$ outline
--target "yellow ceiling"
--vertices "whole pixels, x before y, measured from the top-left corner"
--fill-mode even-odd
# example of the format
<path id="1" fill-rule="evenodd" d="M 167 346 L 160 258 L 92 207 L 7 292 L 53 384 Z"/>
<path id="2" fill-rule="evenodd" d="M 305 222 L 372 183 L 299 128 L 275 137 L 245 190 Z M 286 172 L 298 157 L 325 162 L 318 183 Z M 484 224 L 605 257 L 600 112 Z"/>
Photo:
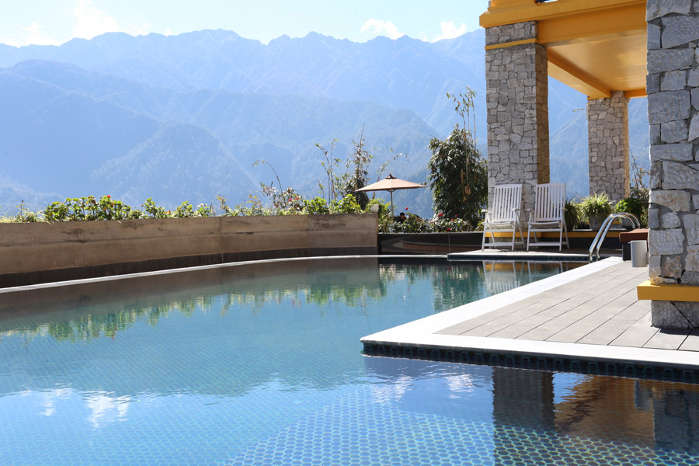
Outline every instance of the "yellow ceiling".
<path id="1" fill-rule="evenodd" d="M 488 27 L 534 20 L 538 22 L 538 35 L 536 41 L 546 47 L 549 55 L 549 75 L 580 91 L 592 98 L 608 97 L 612 91 L 625 91 L 629 97 L 645 95 L 646 61 L 646 46 L 647 36 L 645 16 L 645 0 L 562 0 L 540 3 L 530 0 L 491 0 L 490 9 L 480 17 L 481 26 Z"/>

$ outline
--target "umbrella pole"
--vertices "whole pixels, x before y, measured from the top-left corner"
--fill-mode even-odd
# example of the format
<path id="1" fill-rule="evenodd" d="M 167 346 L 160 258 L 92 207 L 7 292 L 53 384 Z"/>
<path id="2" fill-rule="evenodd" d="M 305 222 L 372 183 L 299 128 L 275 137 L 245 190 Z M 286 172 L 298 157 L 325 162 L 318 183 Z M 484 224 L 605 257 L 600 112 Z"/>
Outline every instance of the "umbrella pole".
<path id="1" fill-rule="evenodd" d="M 393 191 L 391 190 L 388 192 L 390 193 L 391 209 L 391 214 L 392 218 L 395 218 L 394 208 L 392 195 Z"/>

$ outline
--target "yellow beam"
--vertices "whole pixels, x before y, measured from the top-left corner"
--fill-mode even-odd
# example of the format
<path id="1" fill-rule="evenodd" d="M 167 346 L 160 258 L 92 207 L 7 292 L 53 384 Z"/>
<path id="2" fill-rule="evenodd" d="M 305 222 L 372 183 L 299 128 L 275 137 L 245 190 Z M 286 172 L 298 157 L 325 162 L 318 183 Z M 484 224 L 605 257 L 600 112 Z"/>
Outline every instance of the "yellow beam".
<path id="1" fill-rule="evenodd" d="M 631 98 L 643 97 L 647 96 L 647 91 L 644 87 L 639 89 L 635 89 L 627 91 L 624 92 L 625 97 L 630 99 Z"/>
<path id="2" fill-rule="evenodd" d="M 538 21 L 538 43 L 545 45 L 558 45 L 575 41 L 596 39 L 607 37 L 615 37 L 626 34 L 646 34 L 646 22 L 645 18 L 646 10 L 645 4 L 636 4 L 612 9 L 584 12 L 571 16 L 559 17 Z"/>
<path id="3" fill-rule="evenodd" d="M 653 285 L 649 281 L 645 281 L 637 286 L 637 294 L 639 300 L 669 301 L 682 302 L 699 302 L 699 286 L 694 286 L 673 284 Z"/>
<path id="4" fill-rule="evenodd" d="M 491 0 L 489 9 L 480 16 L 480 25 L 484 28 L 529 21 L 537 21 L 573 15 L 622 7 L 643 5 L 645 9 L 646 0 L 561 0 L 554 2 L 537 3 L 533 0 Z"/>
<path id="5" fill-rule="evenodd" d="M 581 92 L 591 98 L 597 99 L 602 98 L 609 98 L 611 95 L 611 89 L 607 86 L 599 81 L 595 78 L 550 50 L 548 50 L 548 74 L 554 78 Z"/>
<path id="6" fill-rule="evenodd" d="M 536 43 L 536 39 L 526 39 L 509 42 L 502 43 L 498 44 L 487 45 L 484 50 L 490 50 L 502 48 L 506 48 L 515 46 L 520 45 L 532 43 Z"/>

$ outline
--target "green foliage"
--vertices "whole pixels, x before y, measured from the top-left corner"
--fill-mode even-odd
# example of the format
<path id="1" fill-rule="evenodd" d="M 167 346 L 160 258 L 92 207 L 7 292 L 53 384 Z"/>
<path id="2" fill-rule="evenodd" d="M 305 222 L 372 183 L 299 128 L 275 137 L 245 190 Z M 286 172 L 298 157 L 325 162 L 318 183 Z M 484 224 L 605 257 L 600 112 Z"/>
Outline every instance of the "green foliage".
<path id="1" fill-rule="evenodd" d="M 228 206 L 227 201 L 223 196 L 219 195 L 218 194 L 217 199 L 219 201 L 220 207 L 223 213 L 223 216 L 234 216 L 234 210 Z"/>
<path id="2" fill-rule="evenodd" d="M 647 220 L 648 202 L 634 197 L 629 197 L 619 201 L 615 207 L 615 212 L 624 212 L 632 214 L 641 222 L 642 226 L 647 224 Z"/>
<path id="3" fill-rule="evenodd" d="M 330 213 L 327 203 L 325 199 L 321 197 L 315 197 L 314 199 L 308 200 L 304 200 L 304 213 L 311 215 L 324 215 Z"/>
<path id="4" fill-rule="evenodd" d="M 564 218 L 566 226 L 568 231 L 573 231 L 578 225 L 580 221 L 580 213 L 579 209 L 578 204 L 571 200 L 567 200 L 564 209 Z"/>
<path id="5" fill-rule="evenodd" d="M 330 208 L 330 213 L 335 214 L 357 214 L 362 213 L 363 209 L 357 201 L 353 194 L 346 194 L 341 200 L 332 202 Z"/>
<path id="6" fill-rule="evenodd" d="M 581 211 L 588 220 L 592 217 L 603 218 L 612 213 L 613 209 L 610 201 L 606 193 L 599 194 L 594 194 L 584 198 L 580 204 Z"/>
<path id="7" fill-rule="evenodd" d="M 170 212 L 164 208 L 155 204 L 151 197 L 149 198 L 142 204 L 143 210 L 148 217 L 156 219 L 161 219 L 170 217 Z"/>
<path id="8" fill-rule="evenodd" d="M 364 192 L 355 193 L 357 190 L 367 185 L 368 173 L 368 166 L 373 158 L 373 155 L 368 152 L 365 148 L 365 143 L 364 133 L 362 129 L 358 141 L 355 141 L 353 151 L 346 161 L 347 171 L 344 177 L 344 193 L 347 195 L 352 194 L 355 198 L 361 209 L 365 209 L 369 201 L 368 195 Z"/>
<path id="9" fill-rule="evenodd" d="M 46 222 L 81 221 L 114 220 L 121 220 L 136 219 L 142 217 L 142 212 L 138 210 L 134 210 L 128 205 L 121 201 L 112 199 L 110 195 L 105 195 L 98 200 L 93 196 L 68 198 L 63 202 L 58 201 L 50 204 L 46 207 L 43 213 Z"/>
<path id="10" fill-rule="evenodd" d="M 409 213 L 404 221 L 399 221 L 395 220 L 389 216 L 379 217 L 379 233 L 420 233 L 443 232 L 459 232 L 472 231 L 474 228 L 472 224 L 464 219 L 456 218 L 447 218 L 441 213 L 436 214 L 432 219 L 426 220 L 416 215 Z"/>
<path id="11" fill-rule="evenodd" d="M 374 208 L 379 218 L 382 218 L 390 215 L 390 202 L 381 202 L 381 200 L 376 198 L 370 200 L 367 204 L 365 211 L 366 213 L 374 212 Z"/>
<path id="12" fill-rule="evenodd" d="M 14 217 L 0 219 L 4 223 L 14 223 L 44 221 L 50 222 L 111 220 L 121 220 L 145 218 L 157 219 L 176 218 L 210 217 L 218 214 L 212 205 L 200 204 L 195 209 L 189 201 L 183 201 L 173 212 L 158 205 L 149 197 L 142 205 L 143 211 L 132 208 L 121 201 L 114 200 L 107 194 L 98 200 L 93 196 L 66 199 L 65 202 L 51 202 L 40 215 L 26 210 L 22 203 L 19 207 L 19 213 Z M 286 208 L 265 208 L 261 200 L 256 195 L 250 195 L 247 202 L 234 208 L 229 207 L 225 198 L 221 196 L 217 196 L 223 216 L 254 216 L 297 215 L 360 214 L 365 212 L 351 193 L 328 204 L 324 198 L 319 197 L 309 200 L 305 200 L 290 188 L 284 194 L 288 196 L 285 202 Z M 388 205 L 374 199 L 370 205 L 378 205 L 379 216 L 388 217 Z"/>
<path id="13" fill-rule="evenodd" d="M 392 225 L 392 232 L 401 233 L 418 233 L 433 232 L 433 227 L 429 222 L 414 214 L 408 214 L 403 222 L 394 221 Z"/>
<path id="14" fill-rule="evenodd" d="M 193 207 L 189 201 L 184 201 L 175 209 L 174 217 L 179 218 L 186 218 L 194 216 L 194 211 Z"/>
<path id="15" fill-rule="evenodd" d="M 599 194 L 593 194 L 583 199 L 578 205 L 578 210 L 581 215 L 581 221 L 587 222 L 592 229 L 598 229 L 606 217 L 613 212 L 613 207 L 606 193 Z"/>
<path id="16" fill-rule="evenodd" d="M 434 209 L 449 218 L 461 218 L 473 225 L 477 224 L 482 210 L 487 205 L 487 167 L 476 147 L 472 132 L 466 128 L 470 113 L 473 108 L 474 93 L 469 88 L 465 93 L 458 96 L 447 95 L 455 104 L 455 109 L 462 119 L 463 128 L 457 124 L 451 134 L 443 141 L 437 138 L 432 139 L 429 144 L 432 155 L 428 163 L 429 180 L 433 193 Z"/>
<path id="17" fill-rule="evenodd" d="M 216 213 L 214 207 L 211 205 L 207 205 L 202 203 L 197 206 L 196 212 L 195 210 L 195 215 L 201 217 L 208 217 L 215 216 Z"/>
<path id="18" fill-rule="evenodd" d="M 271 210 L 264 208 L 261 200 L 255 195 L 250 194 L 248 199 L 245 205 L 240 205 L 231 211 L 233 216 L 256 216 L 273 215 Z"/>
<path id="19" fill-rule="evenodd" d="M 316 143 L 315 146 L 321 154 L 321 166 L 324 170 L 327 181 L 327 185 L 322 182 L 318 182 L 318 186 L 322 197 L 326 198 L 330 202 L 342 196 L 344 181 L 342 176 L 337 174 L 337 172 L 341 159 L 334 156 L 333 152 L 337 141 L 333 139 L 327 147 Z"/>
<path id="20" fill-rule="evenodd" d="M 441 212 L 439 212 L 431 219 L 432 230 L 436 232 L 456 232 L 469 231 L 473 230 L 473 225 L 469 222 L 463 219 L 454 217 L 450 218 L 446 216 Z"/>

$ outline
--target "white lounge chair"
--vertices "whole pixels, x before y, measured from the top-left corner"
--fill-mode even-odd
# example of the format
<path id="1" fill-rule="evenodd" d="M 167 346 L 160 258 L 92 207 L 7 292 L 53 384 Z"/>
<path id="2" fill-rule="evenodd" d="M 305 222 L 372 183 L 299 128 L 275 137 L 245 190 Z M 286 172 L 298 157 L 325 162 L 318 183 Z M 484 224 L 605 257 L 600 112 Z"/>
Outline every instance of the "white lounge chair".
<path id="1" fill-rule="evenodd" d="M 506 246 L 514 249 L 516 243 L 523 244 L 523 235 L 520 220 L 520 214 L 522 194 L 522 184 L 495 185 L 489 210 L 486 212 L 482 242 L 482 249 L 489 247 L 499 247 Z M 508 232 L 512 233 L 511 241 L 503 242 L 498 242 L 495 236 L 495 232 L 501 233 Z M 490 242 L 486 242 L 486 237 L 490 234 Z M 519 233 L 519 240 L 517 240 L 516 233 Z"/>
<path id="2" fill-rule="evenodd" d="M 484 277 L 486 289 L 489 295 L 505 292 L 518 287 L 522 284 L 520 280 L 520 274 L 518 264 L 514 261 L 483 261 Z"/>
<path id="3" fill-rule="evenodd" d="M 565 222 L 565 209 L 566 195 L 565 184 L 557 183 L 550 183 L 548 184 L 538 184 L 536 188 L 535 205 L 534 212 L 530 212 L 528 223 L 527 246 L 527 250 L 532 246 L 558 247 L 560 252 L 562 250 L 563 240 L 565 234 L 565 242 L 567 249 L 569 246 L 567 228 Z M 559 241 L 537 241 L 536 234 L 546 232 L 559 232 Z M 533 242 L 531 237 L 532 233 L 534 235 Z"/>

